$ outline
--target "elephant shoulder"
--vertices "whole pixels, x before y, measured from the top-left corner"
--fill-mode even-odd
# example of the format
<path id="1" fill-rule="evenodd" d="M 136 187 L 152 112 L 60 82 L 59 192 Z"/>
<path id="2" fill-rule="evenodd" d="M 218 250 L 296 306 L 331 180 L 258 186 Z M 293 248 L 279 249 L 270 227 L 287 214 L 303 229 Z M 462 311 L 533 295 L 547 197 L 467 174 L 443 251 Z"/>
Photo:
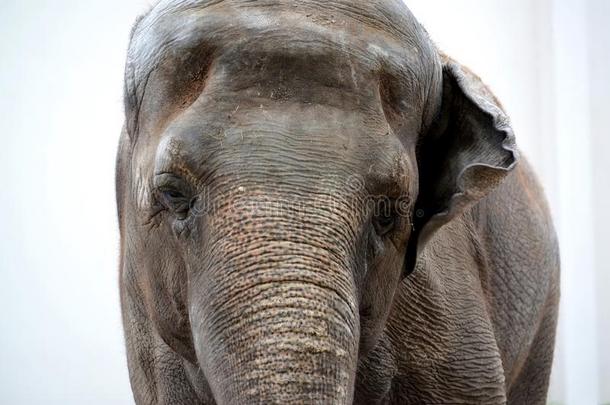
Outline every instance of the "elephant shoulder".
<path id="1" fill-rule="evenodd" d="M 495 258 L 501 259 L 504 265 L 510 267 L 529 266 L 534 272 L 537 267 L 541 270 L 558 267 L 558 251 L 556 235 L 548 203 L 542 186 L 527 159 L 521 158 L 520 162 L 501 184 L 476 206 L 471 210 L 478 237 L 493 263 Z"/>
<path id="2" fill-rule="evenodd" d="M 522 363 L 531 350 L 529 346 L 538 332 L 540 320 L 549 312 L 556 313 L 559 294 L 559 252 L 556 235 L 547 201 L 542 187 L 527 160 L 523 159 L 501 185 L 471 211 L 476 224 L 476 237 L 486 265 L 481 274 L 481 282 L 486 296 L 498 346 L 501 352 L 508 382 L 517 371 L 517 365 Z"/>

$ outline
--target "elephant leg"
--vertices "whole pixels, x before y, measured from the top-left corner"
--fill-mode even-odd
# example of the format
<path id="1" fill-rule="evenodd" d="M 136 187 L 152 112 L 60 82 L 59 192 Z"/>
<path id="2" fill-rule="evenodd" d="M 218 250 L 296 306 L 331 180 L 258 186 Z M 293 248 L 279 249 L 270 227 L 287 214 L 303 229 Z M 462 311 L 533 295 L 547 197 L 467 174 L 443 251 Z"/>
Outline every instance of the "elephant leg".
<path id="1" fill-rule="evenodd" d="M 141 305 L 132 300 L 128 293 L 123 292 L 123 307 L 130 309 L 124 313 L 125 334 L 131 383 L 134 394 L 134 399 L 137 404 L 164 405 L 215 405 L 207 382 L 198 367 L 181 358 L 167 345 L 155 330 L 150 321 L 140 309 Z"/>
<path id="2" fill-rule="evenodd" d="M 530 353 L 524 364 L 518 377 L 510 389 L 508 397 L 508 405 L 520 405 L 524 404 L 533 405 L 545 405 L 547 402 L 548 389 L 553 360 L 555 336 L 557 322 L 559 294 L 553 294 L 549 300 L 545 313 L 536 336 L 532 344 Z"/>
<path id="3" fill-rule="evenodd" d="M 151 344 L 147 351 L 150 354 L 138 358 L 140 364 L 132 364 L 132 368 L 145 371 L 132 378 L 132 386 L 139 388 L 136 392 L 145 394 L 136 395 L 136 403 L 141 404 L 170 405 L 215 405 L 207 383 L 197 367 L 189 363 L 174 352 L 157 336 L 152 335 Z"/>
<path id="4" fill-rule="evenodd" d="M 156 349 L 155 370 L 158 400 L 158 405 L 214 405 L 215 403 L 209 390 L 207 383 L 199 371 L 197 367 L 189 363 L 185 360 L 181 358 L 168 347 L 164 343 L 160 342 Z"/>

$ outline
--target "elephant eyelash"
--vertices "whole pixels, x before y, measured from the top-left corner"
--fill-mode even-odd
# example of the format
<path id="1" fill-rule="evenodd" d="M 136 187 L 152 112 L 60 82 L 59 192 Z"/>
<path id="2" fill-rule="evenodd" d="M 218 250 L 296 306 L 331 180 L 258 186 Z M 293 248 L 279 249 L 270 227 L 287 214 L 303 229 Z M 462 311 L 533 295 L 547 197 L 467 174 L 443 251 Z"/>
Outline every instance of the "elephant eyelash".
<path id="1" fill-rule="evenodd" d="M 389 201 L 384 199 L 376 203 L 375 210 L 373 217 L 373 223 L 375 230 L 379 236 L 385 236 L 391 233 L 396 227 L 398 220 L 398 218 L 395 201 Z"/>
<path id="2" fill-rule="evenodd" d="M 190 198 L 179 190 L 172 188 L 161 188 L 156 191 L 156 198 L 158 206 L 159 206 L 173 213 L 180 219 L 186 219 L 192 205 L 192 198 Z"/>
<path id="3" fill-rule="evenodd" d="M 159 207 L 162 211 L 170 213 L 180 220 L 185 220 L 188 216 L 191 210 L 196 193 L 195 189 L 190 182 L 183 177 L 172 172 L 160 172 L 156 174 L 154 181 L 155 186 L 154 191 L 155 206 Z"/>

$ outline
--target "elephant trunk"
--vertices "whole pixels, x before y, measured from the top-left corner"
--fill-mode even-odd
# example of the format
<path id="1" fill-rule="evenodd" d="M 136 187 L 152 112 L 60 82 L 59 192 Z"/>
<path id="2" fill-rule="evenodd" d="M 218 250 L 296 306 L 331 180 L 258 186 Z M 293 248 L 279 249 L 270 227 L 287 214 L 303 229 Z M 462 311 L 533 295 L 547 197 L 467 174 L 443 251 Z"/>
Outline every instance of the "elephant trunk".
<path id="1" fill-rule="evenodd" d="M 342 243 L 337 242 L 331 251 L 316 242 L 321 236 L 303 232 L 294 237 L 294 225 L 267 222 L 263 228 L 246 221 L 249 230 L 240 229 L 212 242 L 209 250 L 207 266 L 191 284 L 191 322 L 197 358 L 219 404 L 261 404 L 314 403 L 347 404 L 352 402 L 359 341 L 359 319 L 353 275 Z M 325 231 L 326 236 L 334 234 L 330 228 Z"/>
<path id="2" fill-rule="evenodd" d="M 219 404 L 329 403 L 338 404 L 351 403 L 354 379 L 358 337 L 353 305 L 347 302 L 334 290 L 322 284 L 303 281 L 276 280 L 260 278 L 251 287 L 228 299 L 222 310 L 209 319 L 205 319 L 207 326 L 201 325 L 198 332 L 199 339 L 195 339 L 201 364 L 211 384 L 215 396 Z M 282 277 L 295 272 L 291 269 L 277 269 L 277 274 L 282 273 Z"/>

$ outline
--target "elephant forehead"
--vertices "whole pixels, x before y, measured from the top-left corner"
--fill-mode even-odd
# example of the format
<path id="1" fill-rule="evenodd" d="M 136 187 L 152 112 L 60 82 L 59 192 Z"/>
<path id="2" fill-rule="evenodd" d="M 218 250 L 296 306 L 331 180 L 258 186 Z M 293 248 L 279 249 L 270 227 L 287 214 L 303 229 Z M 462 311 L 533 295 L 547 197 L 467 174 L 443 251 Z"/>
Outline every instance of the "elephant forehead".
<path id="1" fill-rule="evenodd" d="M 424 72 L 426 56 L 433 54 L 425 34 L 402 2 L 364 2 L 271 1 L 162 1 L 138 23 L 134 31 L 129 53 L 129 62 L 133 68 L 132 77 L 138 81 L 144 80 L 162 58 L 176 54 L 181 49 L 189 50 L 199 46 L 211 47 L 222 53 L 225 49 L 246 46 L 252 49 L 267 50 L 284 48 L 295 54 L 325 56 L 340 55 L 373 70 L 378 69 L 384 64 L 409 67 L 410 72 Z"/>
<path id="2" fill-rule="evenodd" d="M 287 12 L 296 13 L 310 21 L 319 25 L 332 26 L 338 26 L 341 19 L 348 18 L 359 25 L 383 31 L 399 39 L 400 43 L 407 37 L 414 38 L 423 34 L 423 30 L 403 2 L 399 0 L 354 1 L 350 0 L 239 0 L 160 0 L 141 21 L 143 27 L 154 25 L 158 23 L 164 18 L 170 16 L 197 18 L 208 15 L 215 15 L 216 19 L 223 13 L 232 18 L 250 16 L 252 20 L 258 19 L 265 23 L 264 18 L 269 18 L 276 24 Z"/>
<path id="3" fill-rule="evenodd" d="M 398 139 L 390 134 L 391 130 L 380 114 L 367 116 L 355 111 L 346 110 L 325 105 L 303 105 L 296 103 L 289 104 L 269 101 L 259 105 L 241 105 L 229 112 L 231 118 L 226 120 L 227 109 L 192 110 L 184 114 L 181 120 L 173 122 L 163 134 L 163 139 L 157 151 L 157 167 L 165 171 L 175 164 L 187 165 L 194 168 L 204 168 L 216 165 L 227 166 L 227 162 L 252 167 L 261 162 L 268 168 L 274 166 L 285 169 L 295 165 L 295 169 L 310 165 L 310 171 L 319 166 L 326 171 L 335 165 L 356 174 L 361 167 L 371 172 L 374 165 L 392 166 L 394 162 L 394 155 L 402 151 Z"/>

